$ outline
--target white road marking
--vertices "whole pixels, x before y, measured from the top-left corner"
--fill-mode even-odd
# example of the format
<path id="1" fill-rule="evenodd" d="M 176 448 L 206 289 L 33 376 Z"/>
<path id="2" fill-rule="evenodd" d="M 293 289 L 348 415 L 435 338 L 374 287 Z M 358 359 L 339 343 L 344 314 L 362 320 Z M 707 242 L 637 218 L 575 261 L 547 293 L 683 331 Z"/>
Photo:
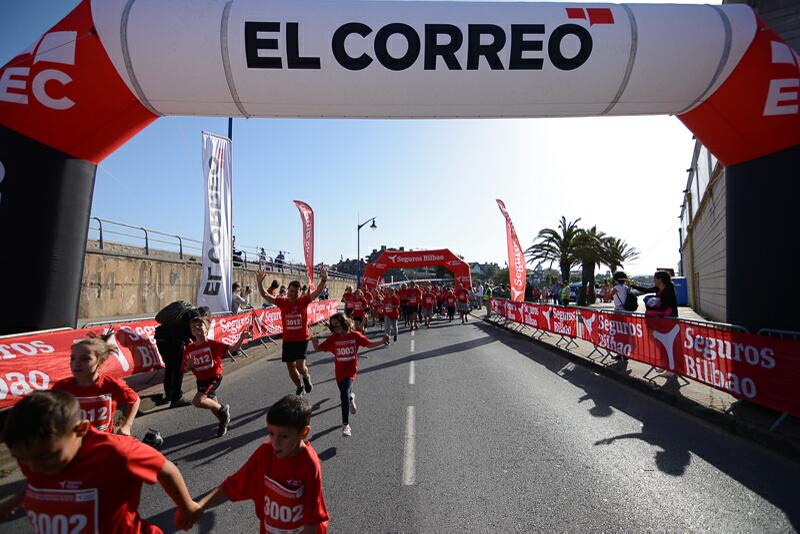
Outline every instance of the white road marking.
<path id="1" fill-rule="evenodd" d="M 415 336 L 415 331 L 413 330 L 412 329 L 411 334 L 412 337 Z"/>
<path id="2" fill-rule="evenodd" d="M 415 407 L 410 405 L 407 409 L 407 415 L 405 437 L 405 448 L 403 474 L 403 485 L 409 486 L 415 484 Z"/>
<path id="3" fill-rule="evenodd" d="M 409 370 L 409 385 L 414 385 L 415 383 L 415 362 L 411 360 Z"/>
<path id="4" fill-rule="evenodd" d="M 410 352 L 415 352 L 415 340 L 411 340 L 410 343 Z"/>

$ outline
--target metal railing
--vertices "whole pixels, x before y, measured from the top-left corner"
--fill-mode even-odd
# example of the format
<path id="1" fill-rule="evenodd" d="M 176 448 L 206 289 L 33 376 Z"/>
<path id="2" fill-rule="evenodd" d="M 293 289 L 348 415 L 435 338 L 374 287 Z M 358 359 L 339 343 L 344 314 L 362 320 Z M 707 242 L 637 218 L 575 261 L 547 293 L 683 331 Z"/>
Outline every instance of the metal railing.
<path id="1" fill-rule="evenodd" d="M 139 247 L 143 245 L 145 255 L 151 256 L 151 244 L 155 243 L 177 246 L 177 251 L 180 259 L 184 259 L 184 254 L 187 250 L 196 255 L 202 255 L 202 241 L 195 239 L 146 227 L 134 225 L 92 215 L 89 220 L 96 222 L 96 227 L 90 224 L 88 232 L 97 232 L 98 249 L 103 250 L 111 243 L 119 245 Z M 287 272 L 291 274 L 302 274 L 306 272 L 305 263 L 293 263 L 284 259 L 280 261 L 276 260 L 274 256 L 268 256 L 262 261 L 260 257 L 262 248 L 248 245 L 236 249 L 237 254 L 234 258 L 234 266 L 247 268 L 252 265 L 260 265 L 269 266 L 271 271 Z M 331 278 L 343 280 L 356 280 L 355 275 L 329 270 Z M 108 240 L 108 235 L 129 238 L 133 243 L 122 243 Z M 136 230 L 142 233 L 134 233 L 122 231 L 124 229 Z M 152 236 L 161 236 L 171 238 L 170 240 L 161 239 Z M 282 252 L 276 249 L 264 249 L 264 251 Z M 319 273 L 319 269 L 315 267 L 315 273 Z M 251 258 L 260 258 L 257 262 Z M 173 252 L 171 249 L 164 252 Z"/>

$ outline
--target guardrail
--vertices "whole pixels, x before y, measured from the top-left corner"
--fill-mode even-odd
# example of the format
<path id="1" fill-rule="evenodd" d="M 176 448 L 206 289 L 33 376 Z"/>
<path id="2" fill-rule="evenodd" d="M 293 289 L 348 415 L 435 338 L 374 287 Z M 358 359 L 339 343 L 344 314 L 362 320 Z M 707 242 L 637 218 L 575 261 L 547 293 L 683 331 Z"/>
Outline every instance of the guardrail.
<path id="1" fill-rule="evenodd" d="M 690 378 L 708 386 L 724 391 L 738 399 L 727 411 L 744 401 L 766 406 L 782 413 L 769 429 L 774 432 L 791 414 L 800 415 L 800 406 L 791 384 L 800 380 L 800 343 L 800 332 L 762 328 L 756 335 L 739 325 L 689 319 L 651 317 L 641 313 L 582 307 L 509 301 L 505 299 L 493 299 L 491 315 L 497 315 L 507 324 L 511 321 L 520 332 L 525 326 L 533 329 L 532 338 L 539 339 L 548 332 L 560 337 L 556 344 L 567 341 L 566 349 L 575 344 L 574 338 L 591 343 L 593 349 L 588 358 L 596 352 L 604 356 L 600 363 L 613 356 L 633 359 L 650 366 L 644 378 L 657 369 L 683 380 Z M 608 320 L 596 321 L 594 317 L 610 316 Z M 695 327 L 694 333 L 687 327 Z"/>

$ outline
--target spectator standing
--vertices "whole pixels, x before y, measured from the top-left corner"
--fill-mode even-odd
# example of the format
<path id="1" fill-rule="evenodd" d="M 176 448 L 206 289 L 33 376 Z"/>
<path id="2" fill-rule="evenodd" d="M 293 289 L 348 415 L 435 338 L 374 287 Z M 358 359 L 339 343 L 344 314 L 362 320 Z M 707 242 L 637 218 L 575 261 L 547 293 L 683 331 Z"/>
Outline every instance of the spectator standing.
<path id="1" fill-rule="evenodd" d="M 192 338 L 190 326 L 190 321 L 200 315 L 199 311 L 190 304 L 183 301 L 175 301 L 158 312 L 155 318 L 159 325 L 155 330 L 155 338 L 159 352 L 165 365 L 163 382 L 165 395 L 163 403 L 170 402 L 170 408 L 189 406 L 190 402 L 182 398 L 182 385 L 183 377 L 182 364 L 184 347 Z"/>
<path id="2" fill-rule="evenodd" d="M 249 297 L 252 291 L 248 285 L 245 289 L 244 296 L 241 293 L 241 287 L 238 282 L 234 282 L 232 289 L 232 294 L 231 311 L 235 314 L 248 309 L 252 308 L 249 301 Z"/>
<path id="3" fill-rule="evenodd" d="M 657 271 L 654 275 L 654 287 L 642 287 L 630 283 L 630 287 L 644 293 L 655 293 L 655 297 L 651 298 L 647 303 L 647 309 L 644 315 L 654 317 L 669 317 L 678 318 L 677 300 L 674 286 L 672 282 L 669 273 L 665 271 Z"/>
<path id="4" fill-rule="evenodd" d="M 487 284 L 487 285 L 484 291 L 483 297 L 484 305 L 486 309 L 486 316 L 487 318 L 491 316 L 491 303 L 493 295 L 492 288 Z"/>
<path id="5" fill-rule="evenodd" d="M 263 270 L 266 269 L 267 256 L 264 248 L 262 247 L 260 248 L 259 257 L 259 268 Z"/>
<path id="6" fill-rule="evenodd" d="M 628 280 L 626 273 L 622 271 L 618 271 L 613 274 L 614 286 L 612 291 L 614 308 L 615 311 L 626 311 L 624 307 L 629 289 L 627 284 Z"/>

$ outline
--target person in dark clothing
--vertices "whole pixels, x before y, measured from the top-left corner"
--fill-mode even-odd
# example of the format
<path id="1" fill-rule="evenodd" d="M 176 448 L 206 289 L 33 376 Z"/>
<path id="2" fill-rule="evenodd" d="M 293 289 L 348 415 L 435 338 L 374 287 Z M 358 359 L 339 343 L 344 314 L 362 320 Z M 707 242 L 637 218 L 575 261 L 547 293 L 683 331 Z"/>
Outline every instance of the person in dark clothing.
<path id="1" fill-rule="evenodd" d="M 164 389 L 165 395 L 163 403 L 170 402 L 170 408 L 188 406 L 192 403 L 182 398 L 182 386 L 183 376 L 182 367 L 183 351 L 185 346 L 192 338 L 190 324 L 191 320 L 202 315 L 197 308 L 190 308 L 179 316 L 175 322 L 159 325 L 155 330 L 155 338 L 158 350 L 165 364 L 164 377 Z"/>
<path id="2" fill-rule="evenodd" d="M 631 284 L 630 287 L 645 294 L 650 293 L 655 293 L 655 297 L 650 299 L 647 305 L 646 316 L 659 317 L 669 317 L 678 318 L 678 313 L 677 300 L 674 286 L 669 275 L 666 271 L 657 271 L 654 275 L 654 287 L 647 288 Z"/>

